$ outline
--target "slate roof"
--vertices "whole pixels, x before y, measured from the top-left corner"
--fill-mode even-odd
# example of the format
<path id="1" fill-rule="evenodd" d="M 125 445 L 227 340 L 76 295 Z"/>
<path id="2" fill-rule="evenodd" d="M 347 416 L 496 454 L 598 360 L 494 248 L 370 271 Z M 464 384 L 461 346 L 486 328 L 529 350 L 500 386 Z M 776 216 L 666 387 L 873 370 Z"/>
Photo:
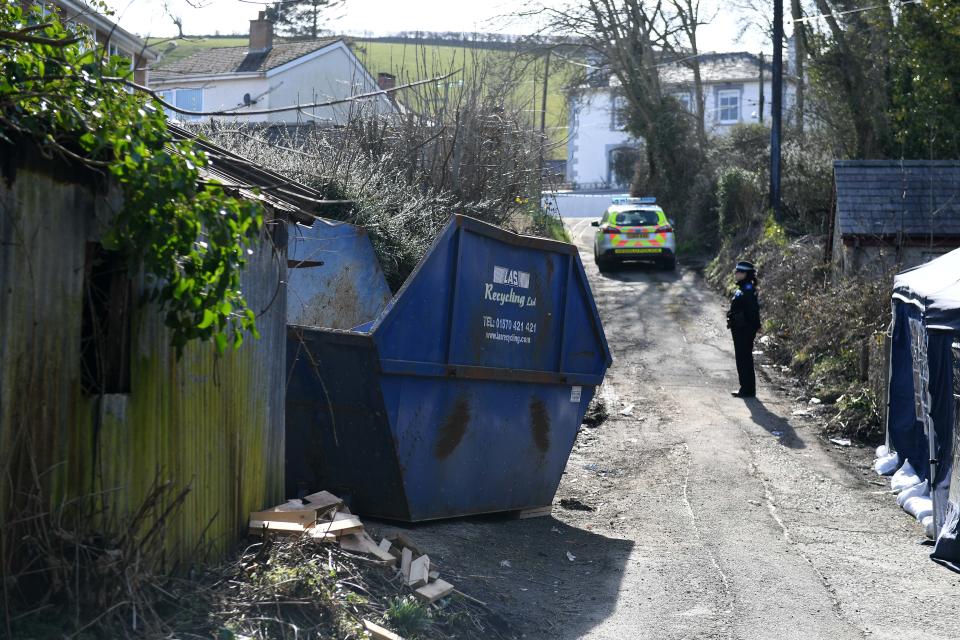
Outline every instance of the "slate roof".
<path id="1" fill-rule="evenodd" d="M 890 236 L 902 231 L 905 235 L 938 237 L 949 236 L 960 236 L 960 161 L 834 161 L 834 174 L 836 197 L 836 213 L 841 236 L 853 235 L 868 236 Z"/>
<path id="2" fill-rule="evenodd" d="M 757 81 L 759 76 L 760 60 L 756 54 L 745 52 L 731 52 L 727 53 L 708 53 L 700 55 L 700 64 L 701 76 L 704 82 L 741 81 Z M 693 84 L 693 71 L 680 62 L 662 66 L 660 74 L 663 84 Z M 764 63 L 765 73 L 768 77 L 772 70 L 769 63 Z"/>
<path id="3" fill-rule="evenodd" d="M 265 72 L 338 42 L 340 38 L 330 38 L 286 43 L 275 43 L 269 51 L 251 53 L 247 46 L 209 48 L 200 50 L 186 57 L 165 64 L 162 60 L 151 68 L 151 80 L 156 81 L 170 80 L 189 75 L 215 75 L 232 73 Z"/>

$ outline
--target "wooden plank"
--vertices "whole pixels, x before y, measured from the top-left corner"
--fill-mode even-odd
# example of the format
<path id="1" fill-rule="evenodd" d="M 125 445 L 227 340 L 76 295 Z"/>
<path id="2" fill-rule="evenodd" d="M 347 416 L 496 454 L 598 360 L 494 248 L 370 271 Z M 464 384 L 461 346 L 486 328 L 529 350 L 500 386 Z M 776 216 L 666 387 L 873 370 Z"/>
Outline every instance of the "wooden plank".
<path id="1" fill-rule="evenodd" d="M 410 549 L 405 547 L 401 553 L 401 572 L 405 580 L 409 580 L 410 574 L 410 569 L 413 558 L 413 553 Z"/>
<path id="2" fill-rule="evenodd" d="M 389 553 L 392 547 L 392 543 L 385 538 L 380 541 L 378 548 L 387 553 Z"/>
<path id="3" fill-rule="evenodd" d="M 324 510 L 335 507 L 340 507 L 343 503 L 341 499 L 334 495 L 326 491 L 321 491 L 306 496 L 302 499 L 306 502 L 309 503 L 311 507 L 320 510 Z"/>
<path id="4" fill-rule="evenodd" d="M 344 535 L 358 533 L 363 531 L 363 525 L 361 521 L 354 517 L 349 519 L 345 519 L 333 521 L 325 521 L 317 522 L 312 528 L 324 533 L 330 533 L 338 535 Z"/>
<path id="5" fill-rule="evenodd" d="M 386 538 L 392 542 L 398 547 L 402 548 L 405 547 L 410 549 L 414 553 L 418 555 L 423 555 L 423 552 L 414 541 L 405 534 L 401 532 L 397 532 L 386 536 Z"/>
<path id="6" fill-rule="evenodd" d="M 407 582 L 408 586 L 415 588 L 425 586 L 429 583 L 430 560 L 427 555 L 423 555 L 412 561 L 410 566 L 409 575 Z"/>
<path id="7" fill-rule="evenodd" d="M 382 551 L 365 532 L 355 534 L 349 534 L 340 536 L 340 545 L 344 550 L 356 553 L 371 555 L 389 565 L 395 565 L 396 559 L 390 554 Z"/>
<path id="8" fill-rule="evenodd" d="M 454 590 L 454 586 L 439 578 L 438 580 L 425 586 L 415 590 L 415 596 L 424 603 L 432 603 L 451 594 Z"/>
<path id="9" fill-rule="evenodd" d="M 552 506 L 548 506 L 528 509 L 516 511 L 511 514 L 512 519 L 524 519 L 540 517 L 544 517 L 552 515 Z"/>
<path id="10" fill-rule="evenodd" d="M 316 510 L 312 509 L 300 509 L 284 511 L 269 510 L 253 512 L 250 515 L 250 520 L 262 521 L 299 523 L 303 528 L 316 522 L 317 516 Z"/>
<path id="11" fill-rule="evenodd" d="M 251 533 L 261 535 L 265 528 L 271 532 L 286 533 L 302 533 L 307 529 L 302 525 L 304 524 L 280 521 L 273 521 L 255 520 L 251 519 L 249 522 L 249 529 Z"/>
<path id="12" fill-rule="evenodd" d="M 370 635 L 373 640 L 404 640 L 402 637 L 365 619 L 364 618 L 363 623 L 365 629 Z"/>

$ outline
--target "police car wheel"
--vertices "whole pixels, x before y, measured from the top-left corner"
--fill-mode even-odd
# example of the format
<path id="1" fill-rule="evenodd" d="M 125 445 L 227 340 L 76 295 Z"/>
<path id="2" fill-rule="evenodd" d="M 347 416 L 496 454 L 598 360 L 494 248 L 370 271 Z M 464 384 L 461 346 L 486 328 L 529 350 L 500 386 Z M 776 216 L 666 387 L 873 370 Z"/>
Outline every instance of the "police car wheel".
<path id="1" fill-rule="evenodd" d="M 676 257 L 672 257 L 662 260 L 660 263 L 660 268 L 667 271 L 674 271 L 676 268 Z"/>

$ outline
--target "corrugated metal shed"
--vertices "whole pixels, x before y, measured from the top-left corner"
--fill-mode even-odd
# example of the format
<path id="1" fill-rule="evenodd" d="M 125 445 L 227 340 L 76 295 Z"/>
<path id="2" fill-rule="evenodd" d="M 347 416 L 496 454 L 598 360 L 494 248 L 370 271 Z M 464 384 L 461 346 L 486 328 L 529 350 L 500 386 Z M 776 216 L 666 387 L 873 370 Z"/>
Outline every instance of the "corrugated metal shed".
<path id="1" fill-rule="evenodd" d="M 960 237 L 960 161 L 871 161 L 858 160 L 854 161 L 834 161 L 837 224 L 841 236 L 889 237 L 899 235 L 929 237 Z"/>
<path id="2" fill-rule="evenodd" d="M 52 508 L 76 498 L 92 498 L 121 524 L 137 508 L 155 481 L 170 481 L 175 488 L 191 487 L 182 511 L 171 521 L 166 544 L 169 562 L 195 557 L 197 552 L 225 552 L 244 530 L 248 512 L 283 499 L 286 371 L 286 223 L 291 219 L 309 220 L 320 206 L 318 193 L 263 170 L 232 154 L 205 144 L 215 161 L 207 176 L 221 177 L 242 195 L 259 198 L 268 205 L 268 227 L 242 275 L 242 289 L 257 318 L 260 340 L 247 339 L 241 349 L 218 357 L 209 343 L 190 343 L 180 361 L 176 359 L 160 314 L 153 304 L 135 303 L 130 314 L 129 387 L 126 392 L 97 394 L 83 389 L 83 329 L 90 243 L 100 239 L 105 223 L 121 206 L 116 194 L 96 188 L 92 177 L 39 156 L 13 151 L 4 159 L 5 178 L 0 181 L 0 478 L 0 528 L 21 516 L 29 494 L 36 493 Z M 130 279 L 135 301 L 142 299 L 143 279 L 134 273 Z"/>

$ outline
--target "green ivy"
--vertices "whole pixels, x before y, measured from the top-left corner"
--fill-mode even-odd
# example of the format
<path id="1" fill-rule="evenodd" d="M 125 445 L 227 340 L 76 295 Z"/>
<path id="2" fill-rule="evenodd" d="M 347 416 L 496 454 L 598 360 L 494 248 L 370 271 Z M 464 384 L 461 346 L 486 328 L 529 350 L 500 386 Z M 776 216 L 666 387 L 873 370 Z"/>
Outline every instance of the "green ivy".
<path id="1" fill-rule="evenodd" d="M 216 181 L 199 182 L 200 171 L 209 161 L 190 141 L 174 139 L 160 105 L 140 92 L 131 91 L 120 77 L 129 72 L 129 59 L 107 59 L 83 29 L 63 26 L 55 15 L 43 16 L 38 8 L 23 10 L 18 1 L 0 6 L 0 144 L 12 145 L 28 139 L 48 151 L 107 174 L 122 188 L 123 204 L 103 240 L 105 247 L 123 252 L 132 268 L 144 272 L 149 300 L 159 304 L 178 355 L 190 340 L 211 340 L 220 354 L 230 343 L 239 348 L 245 332 L 257 337 L 255 315 L 240 292 L 240 276 L 247 255 L 251 254 L 263 228 L 263 212 L 259 203 L 228 196 Z"/>

